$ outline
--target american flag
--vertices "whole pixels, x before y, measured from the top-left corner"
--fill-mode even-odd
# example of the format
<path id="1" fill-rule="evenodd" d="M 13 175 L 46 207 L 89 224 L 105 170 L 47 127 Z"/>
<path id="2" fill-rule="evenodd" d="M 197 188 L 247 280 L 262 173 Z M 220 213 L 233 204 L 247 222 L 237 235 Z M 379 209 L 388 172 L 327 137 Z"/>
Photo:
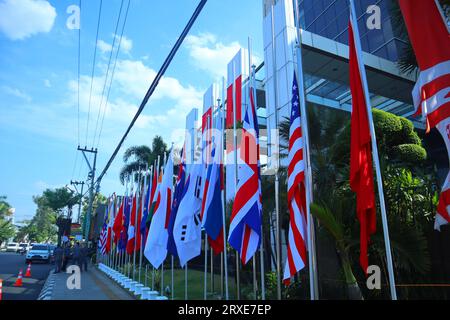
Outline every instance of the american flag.
<path id="1" fill-rule="evenodd" d="M 290 284 L 290 279 L 299 271 L 305 267 L 307 257 L 306 250 L 306 239 L 307 234 L 306 221 L 306 205 L 305 182 L 305 174 L 304 170 L 305 166 L 304 157 L 304 141 L 302 133 L 299 97 L 299 91 L 295 71 L 294 76 L 292 90 L 292 106 L 290 118 L 288 179 L 288 202 L 290 217 L 289 234 L 288 238 L 287 257 L 283 280 L 286 285 Z"/>
<path id="2" fill-rule="evenodd" d="M 243 121 L 242 138 L 238 163 L 238 177 L 237 190 L 233 206 L 231 218 L 230 229 L 229 242 L 232 247 L 239 252 L 243 264 L 246 264 L 253 256 L 260 245 L 261 239 L 262 208 L 261 201 L 261 185 L 260 178 L 258 125 L 255 107 L 253 97 L 253 91 L 251 88 L 250 93 L 251 106 L 247 108 Z"/>

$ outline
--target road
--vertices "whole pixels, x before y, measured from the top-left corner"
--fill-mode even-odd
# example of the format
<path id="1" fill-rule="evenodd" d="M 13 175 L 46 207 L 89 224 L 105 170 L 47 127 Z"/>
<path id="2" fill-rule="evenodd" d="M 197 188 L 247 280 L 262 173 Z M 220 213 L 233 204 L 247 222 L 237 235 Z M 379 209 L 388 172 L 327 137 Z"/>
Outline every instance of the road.
<path id="1" fill-rule="evenodd" d="M 0 252 L 0 279 L 3 279 L 3 300 L 36 300 L 38 297 L 48 275 L 53 266 L 49 264 L 37 263 L 32 264 L 31 269 L 31 277 L 29 278 L 23 277 L 23 287 L 14 287 L 13 285 L 17 278 L 20 269 L 23 269 L 23 274 L 24 276 L 27 268 L 25 261 L 25 255 L 20 255 L 20 254 Z"/>

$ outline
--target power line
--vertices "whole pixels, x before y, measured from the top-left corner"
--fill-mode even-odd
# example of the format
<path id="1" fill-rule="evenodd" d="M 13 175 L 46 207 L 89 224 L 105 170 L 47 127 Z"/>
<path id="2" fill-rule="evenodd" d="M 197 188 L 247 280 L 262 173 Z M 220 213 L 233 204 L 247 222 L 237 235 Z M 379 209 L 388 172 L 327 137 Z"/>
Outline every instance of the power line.
<path id="1" fill-rule="evenodd" d="M 124 0 L 122 0 L 121 3 L 119 12 L 115 28 L 114 37 L 108 63 L 107 70 L 103 87 L 102 92 L 100 104 L 98 110 L 95 129 L 94 132 L 92 146 L 93 144 L 94 146 L 97 133 L 98 126 L 102 108 L 105 93 L 107 82 L 108 84 L 108 77 L 110 69 L 113 53 L 116 41 L 119 24 L 122 13 L 123 3 L 124 5 Z"/>
<path id="2" fill-rule="evenodd" d="M 97 28 L 95 45 L 93 61 L 92 67 L 91 78 L 90 90 L 89 101 L 88 114 L 86 128 L 86 146 L 87 144 L 88 136 L 91 106 L 92 92 L 93 88 L 93 84 L 95 69 L 96 58 L 97 52 L 98 40 L 100 24 L 101 20 L 102 6 L 103 0 L 100 0 L 100 6 L 99 10 Z"/>
<path id="3" fill-rule="evenodd" d="M 127 20 L 131 0 L 128 0 L 128 3 L 125 15 L 124 21 L 122 26 L 120 38 L 117 51 L 116 54 L 110 82 L 106 99 L 105 106 L 103 110 L 102 119 L 98 137 L 97 147 L 96 148 L 98 149 L 103 128 L 105 116 L 108 104 L 113 81 L 117 63 L 118 57 L 120 50 L 123 36 L 125 27 Z"/>
<path id="4" fill-rule="evenodd" d="M 80 145 L 80 84 L 81 56 L 81 25 L 80 23 L 78 30 L 78 93 L 77 91 L 78 97 L 77 105 L 78 113 L 78 145 Z M 80 15 L 81 13 L 81 0 L 79 0 L 79 1 Z M 78 156 L 78 151 L 77 154 Z"/>
<path id="5" fill-rule="evenodd" d="M 140 115 L 145 107 L 149 99 L 152 95 L 157 87 L 160 81 L 181 45 L 203 8 L 207 1 L 208 0 L 201 0 L 186 26 L 164 62 L 159 71 L 148 90 L 138 110 L 125 133 L 116 148 L 102 172 L 97 179 L 96 184 L 99 184 L 101 180 L 106 173 L 113 161 L 117 155 L 123 143 Z"/>

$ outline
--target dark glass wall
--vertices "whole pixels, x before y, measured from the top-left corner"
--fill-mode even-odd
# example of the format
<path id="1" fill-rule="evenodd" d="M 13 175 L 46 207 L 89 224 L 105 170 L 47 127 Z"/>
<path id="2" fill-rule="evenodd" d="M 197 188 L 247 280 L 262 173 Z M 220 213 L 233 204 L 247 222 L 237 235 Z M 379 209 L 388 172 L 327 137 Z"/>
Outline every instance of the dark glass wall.
<path id="1" fill-rule="evenodd" d="M 355 4 L 358 20 L 358 26 L 361 39 L 362 49 L 377 56 L 393 61 L 397 61 L 399 53 L 404 43 L 399 37 L 395 36 L 393 29 L 391 18 L 391 7 L 393 0 L 355 0 Z M 349 0 L 299 0 L 300 13 L 302 26 L 306 30 L 339 42 L 344 44 L 348 44 Z M 380 7 L 381 11 L 381 29 L 369 30 L 366 25 L 366 21 L 369 16 L 366 12 L 369 5 L 376 5 Z"/>

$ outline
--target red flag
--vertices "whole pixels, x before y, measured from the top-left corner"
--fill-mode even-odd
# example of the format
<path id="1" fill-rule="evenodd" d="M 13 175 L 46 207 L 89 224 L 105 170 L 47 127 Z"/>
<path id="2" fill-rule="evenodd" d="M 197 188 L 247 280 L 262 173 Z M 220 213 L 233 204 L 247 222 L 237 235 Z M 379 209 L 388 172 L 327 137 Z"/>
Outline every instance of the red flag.
<path id="1" fill-rule="evenodd" d="M 350 185 L 352 190 L 356 193 L 357 203 L 357 217 L 360 223 L 360 263 L 365 273 L 367 273 L 368 261 L 368 244 L 370 240 L 370 236 L 376 232 L 376 213 L 374 187 L 373 171 L 371 153 L 371 140 L 368 115 L 361 74 L 359 68 L 357 51 L 355 45 L 352 23 L 350 21 L 349 26 L 349 46 L 350 88 L 352 96 L 351 137 L 350 179 Z"/>
<path id="2" fill-rule="evenodd" d="M 446 23 L 439 10 L 437 2 L 433 0 L 400 0 L 399 2 L 418 63 L 420 70 L 418 79 L 413 91 L 413 97 L 416 114 L 421 114 L 426 117 L 427 131 L 435 126 L 442 136 L 447 148 L 447 155 L 450 161 L 450 37 Z M 442 188 L 435 220 L 435 229 L 439 231 L 441 226 L 450 223 L 450 172 L 449 172 Z"/>
<path id="3" fill-rule="evenodd" d="M 123 216 L 124 202 L 122 199 L 118 214 L 117 215 L 115 218 L 113 228 L 114 235 L 113 240 L 114 238 L 114 242 L 117 246 L 118 241 L 120 237 L 121 232 L 123 225 Z"/>

